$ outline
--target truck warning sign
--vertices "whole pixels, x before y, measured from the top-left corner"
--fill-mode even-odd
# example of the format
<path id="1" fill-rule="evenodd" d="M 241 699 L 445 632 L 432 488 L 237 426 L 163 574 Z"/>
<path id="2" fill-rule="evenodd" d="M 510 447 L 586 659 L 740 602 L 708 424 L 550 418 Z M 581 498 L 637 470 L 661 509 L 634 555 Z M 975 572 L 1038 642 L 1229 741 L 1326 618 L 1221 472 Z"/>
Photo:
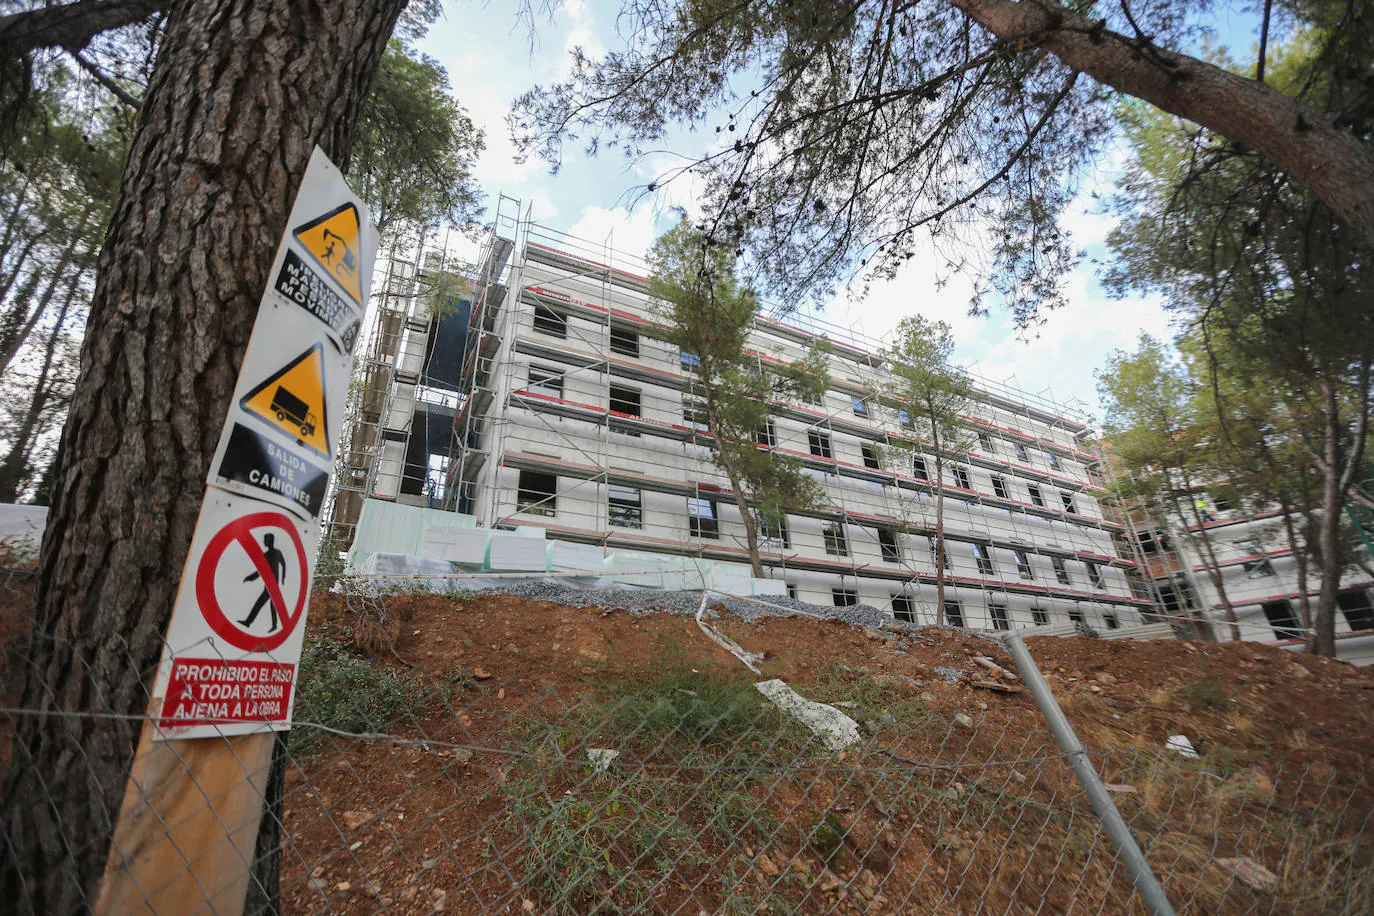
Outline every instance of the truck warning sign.
<path id="1" fill-rule="evenodd" d="M 326 415 L 324 363 L 321 343 L 316 343 L 247 393 L 240 401 L 243 410 L 260 418 L 286 433 L 297 443 L 327 459 L 332 455 L 323 423 Z"/>
<path id="2" fill-rule="evenodd" d="M 295 504 L 292 508 L 302 510 L 310 518 L 318 518 L 327 488 L 329 468 L 314 463 L 295 451 L 285 447 L 270 437 L 235 422 L 231 429 L 228 443 L 217 471 L 222 479 L 244 485 L 262 493 L 283 496 Z"/>

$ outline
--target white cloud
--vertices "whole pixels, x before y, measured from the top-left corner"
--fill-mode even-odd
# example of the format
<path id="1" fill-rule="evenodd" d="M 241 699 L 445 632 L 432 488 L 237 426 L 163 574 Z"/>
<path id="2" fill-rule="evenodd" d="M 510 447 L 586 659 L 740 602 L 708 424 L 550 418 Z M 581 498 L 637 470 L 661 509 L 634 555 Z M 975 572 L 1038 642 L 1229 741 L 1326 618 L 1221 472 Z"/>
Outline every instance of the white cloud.
<path id="1" fill-rule="evenodd" d="M 567 230 L 569 235 L 595 245 L 606 245 L 609 249 L 642 259 L 656 237 L 655 216 L 650 207 L 642 206 L 631 212 L 622 206 L 609 209 L 602 207 L 591 207 L 583 211 L 582 217 Z"/>

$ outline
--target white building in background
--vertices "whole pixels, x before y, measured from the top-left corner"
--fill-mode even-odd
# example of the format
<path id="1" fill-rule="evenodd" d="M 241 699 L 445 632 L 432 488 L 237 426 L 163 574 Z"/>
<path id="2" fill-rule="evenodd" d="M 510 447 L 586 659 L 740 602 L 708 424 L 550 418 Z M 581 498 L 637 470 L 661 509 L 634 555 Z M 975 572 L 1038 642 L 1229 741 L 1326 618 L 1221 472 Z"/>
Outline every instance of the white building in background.
<path id="1" fill-rule="evenodd" d="M 827 508 L 789 516 L 762 547 L 769 583 L 751 583 L 744 529 L 724 477 L 713 464 L 694 388 L 691 355 L 654 338 L 642 260 L 554 232 L 499 210 L 464 307 L 433 318 L 422 299 L 406 295 L 417 274 L 397 258 L 388 272 L 372 342 L 360 349 L 365 390 L 344 467 L 333 532 L 352 544 L 355 561 L 372 552 L 420 552 L 438 560 L 473 560 L 472 544 L 487 543 L 486 569 L 505 569 L 495 557 L 511 555 L 498 531 L 545 543 L 548 568 L 677 569 L 687 560 L 716 579 L 825 604 L 865 603 L 888 609 L 898 618 L 930 622 L 934 619 L 937 575 L 946 575 L 947 618 L 953 623 L 988 629 L 1080 624 L 1102 631 L 1135 630 L 1157 609 L 1148 589 L 1132 586 L 1134 545 L 1098 502 L 1106 495 L 1086 416 L 1032 395 L 975 378 L 977 397 L 965 417 L 977 445 L 946 463 L 946 480 L 933 482 L 933 456 L 909 451 L 893 462 L 887 445 L 902 446 L 903 416 L 869 400 L 872 382 L 884 373 L 880 344 L 816 322 L 757 318 L 749 344 L 759 363 L 797 361 L 822 337 L 831 343 L 830 388 L 819 403 L 777 402 L 763 447 L 797 459 L 826 486 Z M 934 490 L 944 487 L 947 566 L 942 572 L 933 550 Z M 408 529 L 395 506 L 416 506 L 424 534 Z"/>
<path id="2" fill-rule="evenodd" d="M 1223 579 L 1222 585 L 1238 617 L 1242 639 L 1298 649 L 1305 645 L 1296 560 L 1285 536 L 1279 511 L 1244 512 L 1236 510 L 1220 497 L 1202 497 L 1200 505 L 1205 507 L 1205 529 Z M 1165 538 L 1149 537 L 1145 550 L 1171 549 L 1176 557 L 1171 564 L 1152 563 L 1150 567 L 1165 593 L 1193 593 L 1195 604 L 1207 612 L 1217 639 L 1231 638 L 1220 596 L 1209 572 L 1209 564 L 1196 537 L 1198 529 L 1193 520 L 1170 519 Z M 1374 664 L 1374 606 L 1370 605 L 1374 580 L 1359 567 L 1342 578 L 1336 621 L 1337 657 L 1360 665 Z M 1306 590 L 1314 615 L 1321 577 L 1310 565 Z"/>

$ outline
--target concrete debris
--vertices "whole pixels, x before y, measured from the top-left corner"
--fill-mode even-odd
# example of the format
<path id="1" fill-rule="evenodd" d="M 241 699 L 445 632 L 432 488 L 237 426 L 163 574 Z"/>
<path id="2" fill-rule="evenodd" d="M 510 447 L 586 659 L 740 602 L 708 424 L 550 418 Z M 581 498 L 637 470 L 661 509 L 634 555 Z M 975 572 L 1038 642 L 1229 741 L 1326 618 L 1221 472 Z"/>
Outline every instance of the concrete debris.
<path id="1" fill-rule="evenodd" d="M 756 683 L 756 689 L 785 714 L 794 718 L 823 740 L 830 751 L 838 751 L 860 741 L 858 723 L 834 707 L 807 699 L 798 694 L 782 680 L 775 679 Z"/>
<path id="2" fill-rule="evenodd" d="M 1239 881 L 1253 890 L 1267 892 L 1276 890 L 1279 880 L 1277 875 L 1253 858 L 1243 856 L 1234 858 L 1219 858 L 1215 860 L 1217 865 L 1233 874 Z"/>
<path id="3" fill-rule="evenodd" d="M 1183 735 L 1173 735 L 1168 737 L 1165 745 L 1165 749 L 1174 751 L 1187 759 L 1197 759 L 1199 755 L 1196 751 L 1188 738 Z"/>
<path id="4" fill-rule="evenodd" d="M 957 713 L 954 718 L 956 723 L 966 728 L 972 729 L 974 726 L 973 720 L 965 714 L 961 713 Z"/>
<path id="5" fill-rule="evenodd" d="M 610 767 L 612 763 L 620 754 L 619 750 L 604 748 L 588 748 L 587 757 L 593 768 L 593 773 L 598 774 L 605 773 Z"/>

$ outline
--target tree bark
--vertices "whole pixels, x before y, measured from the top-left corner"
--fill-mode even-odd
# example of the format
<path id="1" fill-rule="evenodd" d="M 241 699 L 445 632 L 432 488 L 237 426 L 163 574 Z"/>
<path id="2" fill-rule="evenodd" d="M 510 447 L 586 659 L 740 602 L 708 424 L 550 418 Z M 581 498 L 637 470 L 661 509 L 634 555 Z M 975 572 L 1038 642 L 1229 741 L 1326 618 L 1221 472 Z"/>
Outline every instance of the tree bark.
<path id="1" fill-rule="evenodd" d="M 945 558 L 946 558 L 943 519 L 944 500 L 943 485 L 943 453 L 934 418 L 932 418 L 932 434 L 935 456 L 936 478 L 934 485 L 936 504 L 936 536 L 935 540 L 937 573 L 936 580 L 936 626 L 943 626 L 945 622 L 946 569 Z"/>
<path id="2" fill-rule="evenodd" d="M 706 368 L 703 364 L 702 371 L 707 402 L 708 424 L 713 437 L 713 449 L 717 460 L 725 472 L 730 483 L 735 503 L 744 524 L 752 572 L 755 578 L 765 578 L 765 573 L 760 559 L 757 525 L 748 505 L 740 477 L 729 460 L 722 445 L 722 436 L 718 419 L 716 395 L 713 384 L 704 380 L 709 378 Z"/>
<path id="3" fill-rule="evenodd" d="M 19 717 L 3 796 L 7 854 L 0 880 L 0 898 L 20 912 L 78 913 L 94 900 L 140 722 L 103 716 L 142 716 L 198 512 L 207 472 L 290 203 L 316 143 L 339 164 L 347 163 L 355 120 L 404 0 L 303 4 L 288 0 L 186 0 L 170 16 L 101 255 L 76 387 L 53 475 L 52 505 L 38 571 L 35 619 L 20 706 L 46 714 Z"/>
<path id="4" fill-rule="evenodd" d="M 1335 612 L 1341 576 L 1340 524 L 1343 499 L 1340 487 L 1342 470 L 1340 438 L 1343 432 L 1337 393 L 1327 374 L 1323 373 L 1320 382 L 1325 425 L 1323 447 L 1323 499 L 1319 530 L 1320 558 L 1322 572 L 1315 617 L 1315 636 L 1310 648 L 1318 655 L 1335 657 Z"/>
<path id="5" fill-rule="evenodd" d="M 1197 59 L 1158 47 L 1141 48 L 1134 39 L 1098 27 L 1098 23 L 1052 0 L 950 0 L 954 6 L 1005 42 L 1020 41 L 1046 50 L 1067 65 L 1107 85 L 1202 126 L 1255 151 L 1285 171 L 1357 231 L 1369 249 L 1374 249 L 1374 150 L 1351 133 L 1335 126 L 1331 117 L 1265 85 Z"/>
<path id="6" fill-rule="evenodd" d="M 75 54 L 86 47 L 95 36 L 104 31 L 138 23 L 171 6 L 173 0 L 83 0 L 54 6 L 44 6 L 34 10 L 0 17 L 0 60 L 13 58 L 41 48 L 59 46 Z"/>

